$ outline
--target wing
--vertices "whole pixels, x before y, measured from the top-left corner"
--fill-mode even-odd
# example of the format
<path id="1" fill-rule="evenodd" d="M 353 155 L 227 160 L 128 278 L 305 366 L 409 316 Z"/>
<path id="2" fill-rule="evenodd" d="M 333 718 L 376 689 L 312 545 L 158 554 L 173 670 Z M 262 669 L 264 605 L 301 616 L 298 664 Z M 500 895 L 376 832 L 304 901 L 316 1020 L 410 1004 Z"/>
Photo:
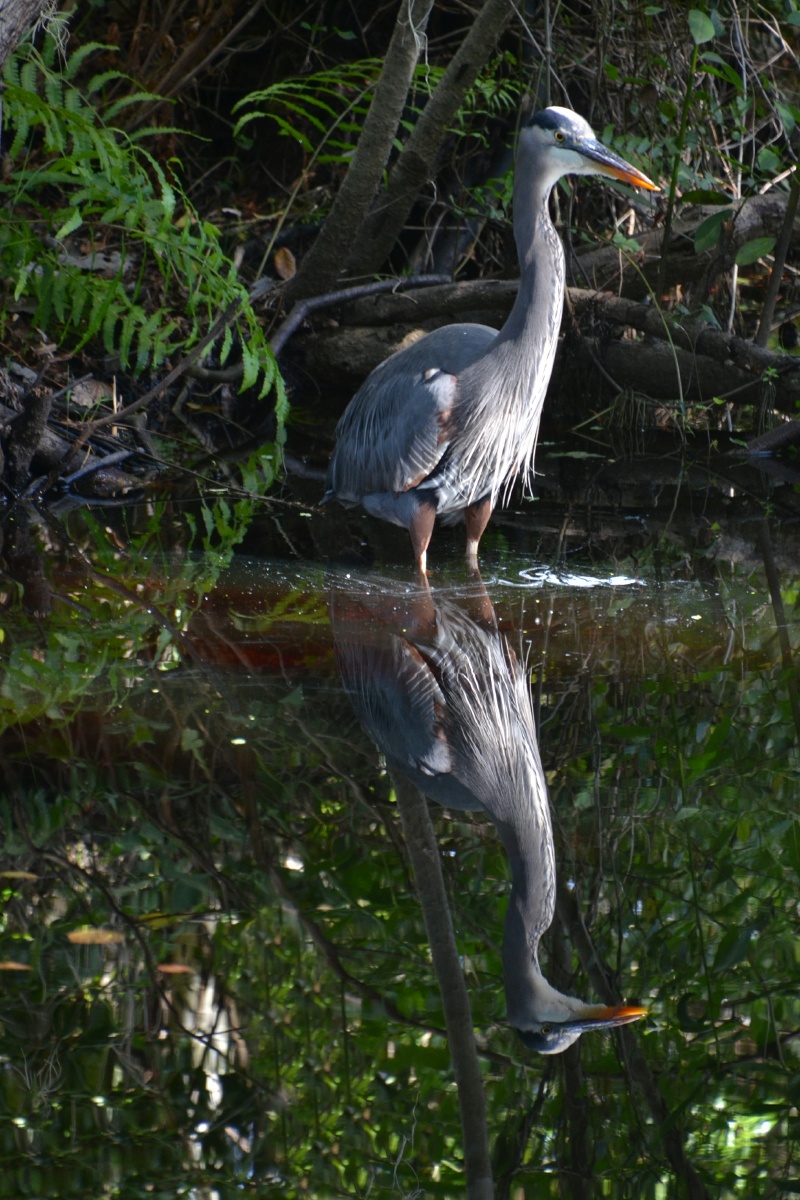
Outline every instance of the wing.
<path id="1" fill-rule="evenodd" d="M 457 400 L 459 373 L 486 352 L 496 337 L 496 331 L 484 325 L 464 324 L 444 327 L 390 357 L 370 374 L 351 402 L 337 427 L 336 444 L 329 469 L 325 499 L 336 497 L 348 503 L 358 503 L 366 495 L 391 492 L 400 493 L 415 487 L 433 471 L 449 445 L 452 414 Z"/>

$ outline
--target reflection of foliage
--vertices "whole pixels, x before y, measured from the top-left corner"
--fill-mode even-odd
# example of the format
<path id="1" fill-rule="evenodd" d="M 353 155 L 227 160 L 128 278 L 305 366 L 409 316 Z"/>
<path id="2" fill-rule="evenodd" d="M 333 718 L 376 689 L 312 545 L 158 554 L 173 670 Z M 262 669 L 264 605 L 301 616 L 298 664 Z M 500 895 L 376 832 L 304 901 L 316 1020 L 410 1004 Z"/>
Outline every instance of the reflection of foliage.
<path id="1" fill-rule="evenodd" d="M 179 627 L 197 659 L 148 660 L 147 616 L 113 592 L 81 588 L 81 604 L 104 604 L 107 644 L 86 635 L 83 670 L 97 680 L 76 710 L 68 702 L 3 738 L 5 858 L 4 894 L 0 958 L 32 969 L 6 973 L 0 1021 L 0 1195 L 23 1195 L 22 1174 L 43 1195 L 173 1196 L 184 1191 L 269 1195 L 462 1195 L 458 1115 L 422 922 L 409 883 L 389 786 L 334 684 L 328 639 L 307 619 L 320 605 L 319 580 L 274 588 L 268 577 L 247 606 L 254 575 L 234 568 L 217 585 L 234 617 L 207 620 L 199 599 L 185 604 Z M 799 845 L 796 741 L 768 609 L 732 583 L 708 601 L 694 585 L 602 590 L 538 589 L 525 594 L 531 670 L 541 681 L 543 756 L 553 790 L 562 880 L 573 879 L 600 955 L 619 968 L 621 990 L 652 1007 L 640 1041 L 692 1160 L 711 1188 L 745 1196 L 768 1193 L 770 1175 L 795 1185 L 794 1052 L 777 1034 L 799 1024 L 794 943 Z M 453 821 L 434 813 L 483 1055 L 497 1177 L 531 1196 L 555 1196 L 564 1178 L 596 1178 L 612 1196 L 681 1195 L 650 1113 L 607 1037 L 583 1038 L 578 1055 L 532 1062 L 504 1028 L 499 943 L 508 872 L 495 832 L 469 815 Z M 144 561 L 126 564 L 125 583 L 175 607 L 179 593 Z M 45 669 L 50 652 L 35 654 L 36 626 L 8 611 L 5 644 Z M 585 979 L 570 979 L 570 953 L 556 925 L 548 938 L 553 978 L 589 995 Z M 73 634 L 74 610 L 63 606 L 47 624 L 48 647 Z M 204 666 L 234 652 L 261 671 L 236 675 Z M 123 938 L 102 946 L 67 940 L 104 928 Z M 586 1158 L 574 1133 L 577 1111 L 587 1123 Z M 503 610 L 519 618 L 518 591 Z M 266 631 L 273 658 L 258 658 Z"/>

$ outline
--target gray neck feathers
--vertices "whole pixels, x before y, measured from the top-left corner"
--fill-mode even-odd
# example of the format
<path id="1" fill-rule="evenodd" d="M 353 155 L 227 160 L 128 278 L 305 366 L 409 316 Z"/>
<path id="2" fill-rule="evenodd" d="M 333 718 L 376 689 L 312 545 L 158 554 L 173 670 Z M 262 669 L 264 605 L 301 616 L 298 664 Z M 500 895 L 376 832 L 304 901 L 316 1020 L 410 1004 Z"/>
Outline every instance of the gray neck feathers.
<path id="1" fill-rule="evenodd" d="M 494 503 L 518 474 L 531 475 L 542 407 L 553 364 L 563 305 L 565 274 L 563 247 L 549 215 L 548 202 L 553 180 L 541 180 L 534 148 L 525 145 L 518 156 L 514 190 L 514 229 L 521 271 L 519 291 L 508 319 L 487 352 L 461 374 L 458 388 L 463 400 L 461 431 L 457 437 L 463 462 L 474 472 L 471 500 L 490 492 Z"/>

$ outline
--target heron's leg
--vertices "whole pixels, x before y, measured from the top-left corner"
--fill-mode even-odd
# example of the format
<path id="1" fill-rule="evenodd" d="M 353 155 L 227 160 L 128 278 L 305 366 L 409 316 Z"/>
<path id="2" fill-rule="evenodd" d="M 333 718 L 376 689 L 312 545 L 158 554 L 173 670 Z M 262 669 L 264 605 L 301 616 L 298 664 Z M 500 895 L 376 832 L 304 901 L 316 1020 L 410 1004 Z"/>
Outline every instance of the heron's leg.
<path id="1" fill-rule="evenodd" d="M 493 509 L 491 498 L 487 497 L 469 506 L 465 509 L 465 516 L 467 535 L 466 555 L 469 566 L 477 568 L 477 552 L 480 539 L 490 519 Z"/>
<path id="2" fill-rule="evenodd" d="M 426 501 L 422 501 L 412 516 L 408 526 L 414 553 L 420 571 L 424 576 L 426 573 L 426 555 L 433 531 L 435 522 L 436 512 L 434 505 Z"/>

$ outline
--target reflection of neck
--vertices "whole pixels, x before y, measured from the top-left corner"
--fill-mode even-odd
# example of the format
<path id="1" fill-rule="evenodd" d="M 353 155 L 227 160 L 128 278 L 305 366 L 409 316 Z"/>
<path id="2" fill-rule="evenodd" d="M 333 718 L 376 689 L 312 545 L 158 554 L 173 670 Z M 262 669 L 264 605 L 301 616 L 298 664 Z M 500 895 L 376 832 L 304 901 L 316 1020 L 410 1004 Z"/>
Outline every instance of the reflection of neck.
<path id="1" fill-rule="evenodd" d="M 538 962 L 538 947 L 540 938 L 553 921 L 555 902 L 555 858 L 548 798 L 542 769 L 537 750 L 534 761 L 527 762 L 525 787 L 515 787 L 514 795 L 502 805 L 502 811 L 491 812 L 508 856 L 512 877 L 512 890 L 505 921 L 503 944 L 503 959 L 508 1018 L 512 1025 L 524 1026 L 524 1016 L 532 1011 L 534 996 L 544 991 L 553 991 L 542 977 Z"/>

